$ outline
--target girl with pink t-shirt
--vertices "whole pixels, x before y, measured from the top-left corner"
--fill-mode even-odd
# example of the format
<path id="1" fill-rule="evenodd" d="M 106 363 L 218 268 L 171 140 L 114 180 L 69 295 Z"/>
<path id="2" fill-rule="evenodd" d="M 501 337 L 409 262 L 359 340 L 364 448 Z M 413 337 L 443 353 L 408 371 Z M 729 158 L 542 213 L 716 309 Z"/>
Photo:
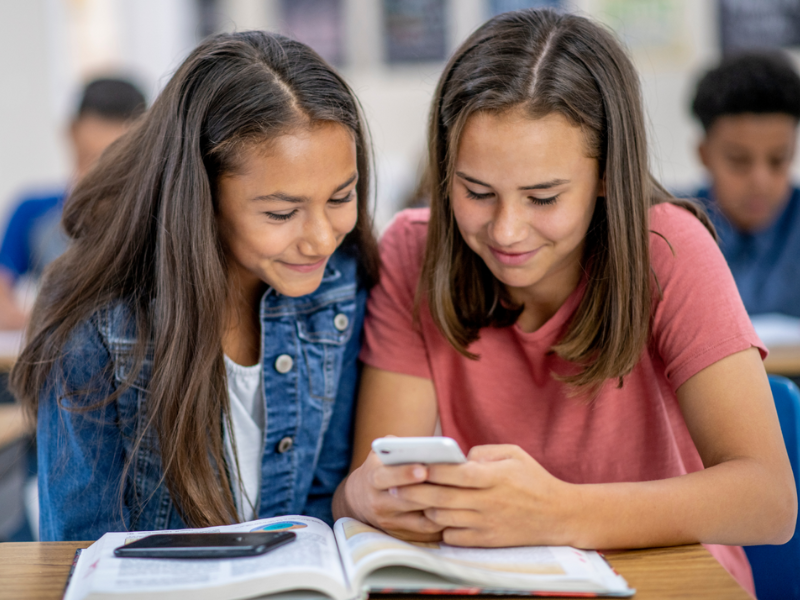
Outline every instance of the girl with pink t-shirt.
<path id="1" fill-rule="evenodd" d="M 797 504 L 793 480 L 761 358 L 767 353 L 752 328 L 705 216 L 695 206 L 672 199 L 649 173 L 638 78 L 629 59 L 610 33 L 585 18 L 540 9 L 501 14 L 477 30 L 457 51 L 439 80 L 430 121 L 431 208 L 401 212 L 381 240 L 383 272 L 369 302 L 352 471 L 333 500 L 335 516 L 353 516 L 407 539 L 473 546 L 569 545 L 587 548 L 629 548 L 703 542 L 751 592 L 752 578 L 740 544 L 784 543 L 793 533 Z M 383 466 L 369 447 L 378 436 L 433 436 L 438 424 L 469 453 L 467 464 Z"/>

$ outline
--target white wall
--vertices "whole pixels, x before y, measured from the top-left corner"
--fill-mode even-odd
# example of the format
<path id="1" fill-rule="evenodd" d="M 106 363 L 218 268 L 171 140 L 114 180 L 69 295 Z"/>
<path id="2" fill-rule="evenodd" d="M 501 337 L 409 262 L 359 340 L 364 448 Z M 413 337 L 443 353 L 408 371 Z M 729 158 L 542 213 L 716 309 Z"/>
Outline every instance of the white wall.
<path id="1" fill-rule="evenodd" d="M 0 75 L 2 79 L 2 92 L 0 98 L 0 223 L 4 224 L 6 209 L 13 196 L 23 188 L 32 184 L 43 187 L 58 183 L 67 169 L 61 125 L 58 121 L 53 96 L 51 60 L 46 0 L 17 0 L 0 2 Z"/>
<path id="2" fill-rule="evenodd" d="M 156 95 L 174 69 L 197 42 L 197 24 L 193 0 L 3 0 L 0 4 L 0 74 L 3 92 L 0 96 L 0 130 L 3 142 L 0 146 L 0 231 L 5 231 L 5 224 L 21 193 L 62 187 L 70 176 L 72 162 L 66 136 L 69 121 L 83 85 L 90 77 L 117 72 L 134 77 L 150 100 Z"/>
<path id="3" fill-rule="evenodd" d="M 193 0 L 5 0 L 0 3 L 0 72 L 6 92 L 0 96 L 0 127 L 5 143 L 0 146 L 0 224 L 16 193 L 33 184 L 59 183 L 67 178 L 70 160 L 61 134 L 82 78 L 102 69 L 120 68 L 138 75 L 151 99 L 197 40 L 197 22 Z M 687 190 L 702 181 L 702 171 L 694 154 L 700 131 L 687 112 L 696 76 L 719 59 L 715 0 L 662 0 L 651 2 L 632 0 L 571 0 L 571 5 L 579 11 L 614 25 L 628 46 L 642 79 L 644 101 L 650 124 L 651 155 L 654 173 L 669 187 Z M 424 151 L 428 104 L 443 63 L 387 67 L 382 58 L 381 3 L 376 0 L 344 0 L 346 65 L 342 70 L 361 100 L 372 131 L 378 168 L 378 224 L 384 224 L 413 185 Z M 281 30 L 278 0 L 219 0 L 224 30 L 259 28 Z M 483 0 L 449 0 L 451 14 L 448 45 L 452 49 L 486 18 Z M 620 5 L 627 10 L 630 31 L 619 21 Z M 794 171 L 800 174 L 800 157 Z"/>

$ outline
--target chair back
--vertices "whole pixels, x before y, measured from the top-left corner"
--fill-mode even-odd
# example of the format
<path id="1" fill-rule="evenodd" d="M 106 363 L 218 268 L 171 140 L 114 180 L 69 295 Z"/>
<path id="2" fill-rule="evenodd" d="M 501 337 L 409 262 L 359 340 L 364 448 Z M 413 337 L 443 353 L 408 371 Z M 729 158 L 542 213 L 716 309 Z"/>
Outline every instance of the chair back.
<path id="1" fill-rule="evenodd" d="M 794 535 L 787 544 L 777 545 L 746 546 L 744 548 L 752 567 L 757 597 L 761 600 L 779 599 L 783 600 L 800 599 L 800 527 L 796 526 Z M 800 390 L 791 380 L 780 376 L 770 375 L 769 380 L 779 419 L 784 440 L 790 460 L 796 485 L 800 496 Z"/>

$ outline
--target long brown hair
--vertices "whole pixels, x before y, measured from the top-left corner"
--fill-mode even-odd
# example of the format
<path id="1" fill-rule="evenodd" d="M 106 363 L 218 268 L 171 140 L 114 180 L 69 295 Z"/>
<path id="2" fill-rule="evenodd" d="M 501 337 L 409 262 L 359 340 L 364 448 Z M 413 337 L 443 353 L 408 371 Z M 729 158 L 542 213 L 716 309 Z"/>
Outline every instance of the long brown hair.
<path id="1" fill-rule="evenodd" d="M 215 195 L 219 175 L 232 171 L 243 148 L 267 141 L 294 128 L 325 121 L 339 123 L 351 131 L 356 141 L 358 174 L 358 222 L 341 247 L 358 257 L 360 279 L 367 287 L 376 281 L 379 262 L 368 209 L 370 155 L 358 102 L 347 85 L 311 48 L 278 35 L 254 31 L 212 36 L 197 47 L 175 73 L 148 113 L 108 151 L 76 188 L 64 206 L 63 225 L 72 242 L 68 251 L 50 266 L 34 308 L 26 345 L 11 375 L 12 389 L 34 417 L 39 395 L 58 370 L 60 353 L 76 325 L 107 304 L 121 300 L 130 306 L 137 334 L 133 368 L 125 384 L 135 381 L 150 346 L 154 368 L 148 387 L 147 425 L 157 433 L 165 482 L 186 523 L 195 527 L 222 524 L 238 519 L 223 455 L 222 420 L 229 410 L 222 350 L 223 312 L 227 291 L 226 264 L 217 229 Z M 144 428 L 136 441 L 136 447 L 143 443 Z M 104 401 L 113 401 L 126 386 Z"/>
<path id="2" fill-rule="evenodd" d="M 555 112 L 582 129 L 591 157 L 596 158 L 605 181 L 605 197 L 598 200 L 587 236 L 583 263 L 587 278 L 586 291 L 564 337 L 552 348 L 559 356 L 580 366 L 580 372 L 565 379 L 576 387 L 595 388 L 609 378 L 621 378 L 635 367 L 648 339 L 651 301 L 648 210 L 655 203 L 673 200 L 648 171 L 645 125 L 638 79 L 634 67 L 612 34 L 588 19 L 544 9 L 503 13 L 481 26 L 456 51 L 439 80 L 432 107 L 429 126 L 429 169 L 431 180 L 431 214 L 420 288 L 438 328 L 456 350 L 472 359 L 476 357 L 468 348 L 483 327 L 513 325 L 523 309 L 513 304 L 503 284 L 496 279 L 480 257 L 467 246 L 456 225 L 450 199 L 456 150 L 467 119 L 478 111 L 500 112 L 521 106 L 533 120 Z M 703 218 L 702 212 L 688 202 L 685 206 Z"/>

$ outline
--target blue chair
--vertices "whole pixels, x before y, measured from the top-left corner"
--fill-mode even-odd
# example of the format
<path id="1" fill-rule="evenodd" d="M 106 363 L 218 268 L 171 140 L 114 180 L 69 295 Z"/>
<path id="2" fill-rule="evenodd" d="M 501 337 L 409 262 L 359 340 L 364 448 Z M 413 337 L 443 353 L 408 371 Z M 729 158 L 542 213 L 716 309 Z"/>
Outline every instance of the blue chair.
<path id="1" fill-rule="evenodd" d="M 773 545 L 749 546 L 744 548 L 752 567 L 758 600 L 782 599 L 780 600 L 800 599 L 800 527 L 796 527 L 794 535 L 788 543 L 778 546 Z M 784 377 L 770 375 L 769 379 L 785 443 L 793 471 L 796 484 L 800 494 L 800 389 L 790 380 Z"/>

